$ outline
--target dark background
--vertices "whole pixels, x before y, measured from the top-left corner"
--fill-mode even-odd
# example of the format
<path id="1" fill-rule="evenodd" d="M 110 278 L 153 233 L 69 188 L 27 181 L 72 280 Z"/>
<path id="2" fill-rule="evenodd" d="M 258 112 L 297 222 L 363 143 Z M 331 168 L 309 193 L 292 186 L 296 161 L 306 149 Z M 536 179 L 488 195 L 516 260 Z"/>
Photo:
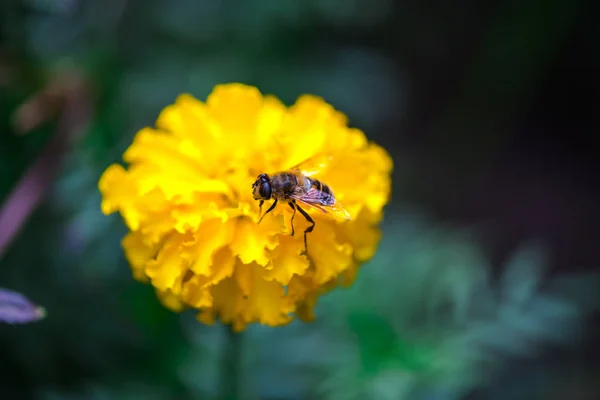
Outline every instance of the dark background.
<path id="1" fill-rule="evenodd" d="M 48 309 L 48 318 L 31 325 L 0 325 L 0 389 L 6 398 L 120 398 L 217 398 L 223 387 L 235 379 L 243 399 L 457 399 L 591 399 L 600 396 L 598 355 L 600 284 L 595 266 L 600 265 L 598 239 L 600 191 L 596 174 L 600 160 L 598 76 L 598 5 L 591 1 L 534 0 L 430 2 L 381 0 L 273 1 L 110 0 L 104 3 L 78 0 L 9 0 L 0 4 L 0 200 L 6 208 L 12 191 L 29 175 L 33 183 L 18 207 L 36 209 L 31 216 L 0 225 L 0 235 L 12 238 L 0 252 L 0 286 L 19 291 Z M 388 149 L 395 161 L 393 197 L 383 224 L 384 236 L 378 256 L 362 270 L 354 287 L 327 295 L 318 307 L 316 323 L 275 329 L 253 327 L 243 337 L 236 374 L 223 373 L 224 329 L 197 325 L 192 315 L 176 315 L 160 307 L 151 289 L 133 281 L 118 242 L 126 230 L 117 216 L 102 216 L 96 182 L 104 168 L 118 159 L 137 130 L 154 122 L 159 111 L 183 91 L 204 99 L 215 84 L 232 81 L 250 83 L 290 104 L 302 93 L 320 94 L 350 117 L 351 124 Z"/>

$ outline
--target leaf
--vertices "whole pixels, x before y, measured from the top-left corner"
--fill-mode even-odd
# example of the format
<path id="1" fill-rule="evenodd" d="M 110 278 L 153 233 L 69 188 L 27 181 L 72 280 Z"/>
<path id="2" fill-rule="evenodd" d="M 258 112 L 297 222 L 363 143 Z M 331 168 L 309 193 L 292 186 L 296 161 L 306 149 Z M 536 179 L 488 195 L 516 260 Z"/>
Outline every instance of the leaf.
<path id="1" fill-rule="evenodd" d="M 579 308 L 583 312 L 591 312 L 600 309 L 600 290 L 597 289 L 600 287 L 600 273 L 587 273 L 585 274 L 563 276 L 554 280 L 548 284 L 548 288 L 549 292 L 554 294 L 558 298 L 566 299 L 571 303 Z"/>
<path id="2" fill-rule="evenodd" d="M 434 364 L 436 357 L 432 349 L 422 344 L 416 343 L 400 338 L 396 341 L 395 356 L 395 361 L 401 366 L 403 370 L 418 373 L 422 373 L 426 371 Z"/>
<path id="3" fill-rule="evenodd" d="M 382 363 L 392 357 L 395 351 L 396 339 L 396 335 L 391 325 L 388 320 L 375 314 L 364 312 L 354 312 L 349 315 L 348 321 L 351 331 L 353 331 L 357 338 L 363 367 L 367 373 L 375 372 L 379 369 Z"/>
<path id="4" fill-rule="evenodd" d="M 545 263 L 545 255 L 541 246 L 536 242 L 531 242 L 523 245 L 518 249 L 506 266 L 505 274 L 503 274 L 501 287 L 504 305 L 523 305 L 534 296 L 540 281 Z"/>
<path id="5" fill-rule="evenodd" d="M 44 308 L 34 304 L 21 294 L 10 290 L 0 288 L 0 322 L 3 322 L 11 324 L 20 324 L 34 322 L 39 320 L 45 317 L 46 313 Z"/>

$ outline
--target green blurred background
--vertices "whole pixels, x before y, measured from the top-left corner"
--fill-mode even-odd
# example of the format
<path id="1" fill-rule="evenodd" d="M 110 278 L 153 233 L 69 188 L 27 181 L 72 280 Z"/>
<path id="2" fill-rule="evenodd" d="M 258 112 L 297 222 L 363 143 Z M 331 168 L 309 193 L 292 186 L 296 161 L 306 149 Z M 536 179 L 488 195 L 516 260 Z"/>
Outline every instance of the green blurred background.
<path id="1" fill-rule="evenodd" d="M 22 211 L 0 224 L 0 287 L 18 291 L 48 310 L 48 318 L 26 325 L 0 324 L 0 395 L 2 399 L 207 399 L 227 398 L 278 400 L 313 399 L 600 399 L 599 324 L 600 289 L 598 237 L 600 196 L 595 171 L 599 165 L 598 50 L 597 1 L 528 0 L 435 2 L 368 0 L 5 0 L 0 5 L 0 207 Z M 233 341 L 222 326 L 199 326 L 192 313 L 173 314 L 158 304 L 152 289 L 133 280 L 119 244 L 125 230 L 118 216 L 103 217 L 96 183 L 104 167 L 117 160 L 138 129 L 154 123 L 159 111 L 183 91 L 204 99 L 215 84 L 234 81 L 252 84 L 290 104 L 302 93 L 319 94 L 349 116 L 351 122 L 389 150 L 395 161 L 393 198 L 383 223 L 384 236 L 377 256 L 362 269 L 355 284 L 322 297 L 314 324 L 295 323 L 276 329 L 255 326 Z"/>

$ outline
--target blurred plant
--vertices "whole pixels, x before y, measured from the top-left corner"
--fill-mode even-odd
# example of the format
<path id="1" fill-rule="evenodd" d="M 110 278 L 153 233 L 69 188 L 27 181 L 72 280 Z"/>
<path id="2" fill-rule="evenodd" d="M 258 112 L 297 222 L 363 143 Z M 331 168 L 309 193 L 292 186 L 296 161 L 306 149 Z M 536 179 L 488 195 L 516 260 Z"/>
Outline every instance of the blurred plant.
<path id="1" fill-rule="evenodd" d="M 60 70 L 51 77 L 48 85 L 18 107 L 13 116 L 14 128 L 19 134 L 25 134 L 60 115 L 55 134 L 43 151 L 30 166 L 0 208 L 0 260 L 12 240 L 19 232 L 27 220 L 44 198 L 48 189 L 52 186 L 68 148 L 77 135 L 81 135 L 86 125 L 92 116 L 91 104 L 83 77 L 75 70 L 71 68 L 67 70 Z"/>
<path id="2" fill-rule="evenodd" d="M 157 129 L 147 128 L 140 131 L 124 155 L 128 170 L 117 164 L 108 167 L 98 183 L 103 196 L 102 211 L 107 214 L 119 211 L 131 232 L 122 240 L 125 252 L 137 280 L 152 282 L 163 304 L 177 312 L 188 306 L 200 310 L 199 321 L 212 324 L 216 316 L 238 332 L 254 322 L 275 326 L 288 324 L 293 312 L 304 320 L 314 319 L 312 309 L 320 295 L 341 283 L 348 285 L 353 281 L 359 265 L 373 257 L 379 239 L 378 224 L 390 195 L 392 160 L 384 149 L 368 141 L 360 130 L 347 128 L 345 116 L 316 96 L 303 96 L 289 109 L 273 97 L 262 95 L 256 88 L 240 84 L 217 85 L 205 104 L 187 95 L 180 96 L 175 104 L 166 108 L 158 118 Z M 335 189 L 337 199 L 344 203 L 353 220 L 345 216 L 340 222 L 332 218 L 334 207 L 319 209 L 299 200 L 292 212 L 283 203 L 277 209 L 277 201 L 252 184 L 260 173 L 286 170 L 322 154 L 332 158 L 325 166 L 312 165 L 321 178 Z M 293 220 L 297 208 L 314 227 Z M 264 200 L 270 201 L 265 215 L 274 210 L 258 224 Z M 308 250 L 304 255 L 308 231 L 310 235 Z"/>
<path id="3" fill-rule="evenodd" d="M 174 2 L 159 0 L 140 1 L 110 0 L 101 3 L 73 0 L 31 0 L 18 6 L 18 0 L 0 4 L 0 20 L 4 23 L 6 34 L 19 49 L 30 56 L 38 69 L 51 67 L 58 61 L 68 59 L 80 65 L 88 75 L 94 76 L 99 94 L 112 96 L 112 108 L 127 111 L 125 131 L 136 131 L 179 93 L 188 92 L 198 97 L 205 97 L 216 83 L 233 81 L 250 82 L 266 91 L 275 92 L 286 102 L 292 102 L 300 93 L 307 92 L 322 96 L 335 106 L 351 115 L 356 124 L 370 131 L 386 119 L 398 115 L 402 82 L 389 59 L 367 45 L 344 44 L 319 40 L 314 32 L 325 27 L 336 29 L 373 29 L 390 17 L 393 3 L 388 0 L 367 1 L 363 0 L 293 1 L 284 3 L 274 0 L 262 0 L 250 6 L 238 0 L 200 1 L 181 0 Z"/>
<path id="4" fill-rule="evenodd" d="M 436 228 L 411 213 L 390 216 L 384 226 L 385 236 L 377 255 L 350 289 L 325 296 L 319 307 L 321 312 L 331 316 L 308 329 L 294 323 L 283 331 L 266 331 L 257 327 L 249 331 L 247 348 L 251 349 L 244 372 L 246 392 L 261 393 L 260 398 L 289 398 L 311 396 L 332 399 L 366 399 L 439 398 L 456 399 L 491 380 L 511 361 L 534 356 L 547 345 L 569 346 L 578 336 L 588 311 L 600 305 L 600 296 L 589 296 L 589 290 L 600 281 L 596 275 L 580 276 L 568 284 L 588 294 L 577 296 L 576 291 L 554 290 L 565 281 L 558 277 L 542 286 L 544 266 L 543 247 L 535 242 L 524 244 L 507 264 L 502 280 L 497 285 L 491 282 L 486 262 L 478 247 L 467 234 Z M 293 348 L 296 356 L 283 358 Z M 285 381 L 285 385 L 273 385 L 273 381 Z M 587 299 L 587 305 L 580 302 L 581 297 Z"/>

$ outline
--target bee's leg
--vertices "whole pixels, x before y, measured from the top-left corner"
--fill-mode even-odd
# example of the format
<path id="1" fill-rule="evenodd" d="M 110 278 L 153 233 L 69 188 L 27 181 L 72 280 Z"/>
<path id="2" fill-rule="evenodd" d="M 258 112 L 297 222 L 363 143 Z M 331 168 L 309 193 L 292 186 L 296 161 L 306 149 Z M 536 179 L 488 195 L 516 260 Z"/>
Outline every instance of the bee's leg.
<path id="1" fill-rule="evenodd" d="M 298 211 L 304 216 L 311 225 L 305 229 L 304 234 L 304 239 L 305 249 L 303 253 L 301 254 L 307 255 L 307 233 L 309 233 L 313 231 L 315 225 L 315 221 L 312 219 L 310 215 L 299 206 L 296 204 L 295 206 Z"/>
<path id="2" fill-rule="evenodd" d="M 295 215 L 296 213 L 296 209 L 297 205 L 293 201 L 288 203 L 289 205 L 293 210 L 293 214 L 291 220 L 291 230 L 292 228 L 291 236 L 294 236 L 295 231 L 294 228 L 294 223 L 293 225 Z"/>
<path id="3" fill-rule="evenodd" d="M 275 208 L 278 202 L 277 198 L 274 202 L 260 218 L 258 222 L 259 223 L 261 222 L 263 218 Z"/>
<path id="4" fill-rule="evenodd" d="M 264 203 L 264 200 L 260 200 L 259 205 L 259 217 L 261 216 L 262 212 L 262 207 Z"/>

